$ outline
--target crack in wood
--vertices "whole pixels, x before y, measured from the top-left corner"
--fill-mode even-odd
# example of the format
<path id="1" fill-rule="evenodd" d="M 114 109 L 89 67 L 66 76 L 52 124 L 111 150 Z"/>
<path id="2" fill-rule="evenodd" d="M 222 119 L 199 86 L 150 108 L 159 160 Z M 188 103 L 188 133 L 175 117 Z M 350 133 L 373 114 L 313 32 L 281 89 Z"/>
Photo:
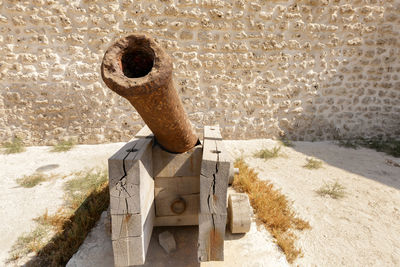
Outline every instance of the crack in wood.
<path id="1" fill-rule="evenodd" d="M 218 154 L 217 155 L 217 161 L 215 165 L 215 172 L 212 174 L 213 180 L 210 187 L 209 194 L 207 200 L 208 208 L 211 215 L 213 227 L 213 228 L 215 232 L 215 221 L 214 214 L 216 213 L 215 202 L 216 197 L 215 193 L 216 181 L 216 175 L 218 174 L 219 160 L 219 153 L 217 152 L 221 152 L 218 149 L 217 143 L 215 140 L 215 145 L 216 149 L 211 152 Z M 211 191 L 212 188 L 212 194 L 210 193 Z M 211 197 L 212 195 L 212 199 Z M 211 201 L 211 205 L 210 203 Z"/>
<path id="2" fill-rule="evenodd" d="M 126 180 L 127 174 L 125 161 L 129 154 L 133 152 L 137 152 L 139 150 L 135 149 L 137 143 L 134 143 L 134 145 L 131 149 L 127 149 L 126 152 L 128 152 L 123 159 L 122 164 L 124 174 L 123 175 L 119 180 L 117 183 L 116 187 L 119 192 L 119 197 L 121 197 L 122 190 L 123 191 L 128 195 L 129 199 L 131 196 L 128 191 L 126 187 L 127 185 L 127 178 Z M 125 196 L 125 200 L 126 210 L 128 214 L 129 208 L 127 198 Z M 136 156 L 135 154 L 135 156 L 134 159 Z"/>

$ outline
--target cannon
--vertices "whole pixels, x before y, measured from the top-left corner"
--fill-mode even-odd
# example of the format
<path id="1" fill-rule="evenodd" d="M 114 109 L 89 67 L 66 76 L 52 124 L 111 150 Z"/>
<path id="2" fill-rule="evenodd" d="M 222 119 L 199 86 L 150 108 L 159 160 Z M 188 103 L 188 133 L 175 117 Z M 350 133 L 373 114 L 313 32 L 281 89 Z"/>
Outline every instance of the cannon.
<path id="1" fill-rule="evenodd" d="M 112 90 L 129 101 L 139 113 L 146 124 L 137 134 L 108 160 L 110 201 L 111 233 L 115 266 L 127 266 L 144 264 L 153 228 L 157 226 L 199 225 L 198 246 L 198 261 L 223 261 L 224 238 L 227 221 L 232 233 L 244 233 L 250 230 L 251 211 L 247 194 L 228 194 L 228 187 L 234 172 L 232 162 L 225 149 L 218 126 L 204 126 L 203 142 L 200 142 L 189 121 L 172 80 L 172 60 L 149 35 L 137 33 L 116 40 L 105 53 L 101 67 L 101 74 L 104 82 Z"/>
<path id="2" fill-rule="evenodd" d="M 137 34 L 127 36 L 116 41 L 106 52 L 104 56 L 101 68 L 101 73 L 103 80 L 108 87 L 115 92 L 129 101 L 135 108 L 153 133 L 157 141 L 165 150 L 175 153 L 179 153 L 186 152 L 200 142 L 195 134 L 172 82 L 172 62 L 170 57 L 157 45 L 153 39 L 144 34 Z"/>

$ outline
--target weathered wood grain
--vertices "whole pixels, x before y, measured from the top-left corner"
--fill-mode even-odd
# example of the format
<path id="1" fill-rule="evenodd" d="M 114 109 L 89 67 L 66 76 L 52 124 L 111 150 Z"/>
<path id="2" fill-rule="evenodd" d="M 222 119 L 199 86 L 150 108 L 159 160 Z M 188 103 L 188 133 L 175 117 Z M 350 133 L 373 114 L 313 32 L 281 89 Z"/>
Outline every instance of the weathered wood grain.
<path id="1" fill-rule="evenodd" d="M 251 222 L 251 208 L 248 195 L 244 193 L 230 193 L 228 197 L 228 211 L 229 223 L 228 223 L 231 233 L 235 234 L 236 233 L 246 233 L 250 230 Z"/>
<path id="2" fill-rule="evenodd" d="M 198 259 L 200 262 L 209 261 L 224 261 L 224 242 L 226 223 L 227 215 L 222 215 L 205 213 L 199 213 L 199 226 L 198 249 Z"/>
<path id="3" fill-rule="evenodd" d="M 218 128 L 212 128 L 207 126 L 204 130 L 203 152 L 201 165 L 200 178 L 200 202 L 199 225 L 198 254 L 199 261 L 223 261 L 224 257 L 224 241 L 227 213 L 227 193 L 229 177 L 229 172 L 231 165 L 230 158 L 223 144 Z"/>
<path id="4" fill-rule="evenodd" d="M 142 218 L 141 214 L 128 214 L 122 215 L 118 214 L 120 215 L 111 215 L 111 225 L 112 229 L 111 236 L 112 240 L 117 240 L 128 237 L 137 237 L 142 235 L 143 233 L 143 229 Z"/>
<path id="5" fill-rule="evenodd" d="M 217 140 L 222 140 L 222 136 L 220 132 L 220 128 L 217 124 L 216 126 L 205 126 L 204 129 L 204 139 Z"/>
<path id="6" fill-rule="evenodd" d="M 179 177 L 155 178 L 155 198 L 164 196 L 172 193 L 175 194 L 195 194 L 200 192 L 200 176 L 191 176 L 189 177 Z"/>
<path id="7" fill-rule="evenodd" d="M 153 141 L 151 132 L 145 129 L 140 133 L 147 137 L 134 138 L 113 155 L 109 160 L 109 179 L 110 201 L 110 208 L 112 231 L 112 238 L 115 266 L 127 266 L 140 264 L 144 264 L 147 249 L 154 223 L 155 214 L 154 201 L 154 186 L 152 156 L 152 145 Z"/>
<path id="8" fill-rule="evenodd" d="M 227 157 L 227 151 L 226 151 L 222 141 L 218 140 L 209 140 L 205 139 L 203 145 L 203 159 L 201 164 L 200 187 L 200 212 L 203 213 L 222 214 L 226 214 L 227 191 L 229 178 L 229 171 L 231 163 Z"/>
<path id="9" fill-rule="evenodd" d="M 136 133 L 134 138 L 146 138 L 150 139 L 153 138 L 154 135 L 153 134 L 149 127 L 146 124 L 145 126 L 140 129 L 142 130 L 140 130 Z"/>
<path id="10" fill-rule="evenodd" d="M 191 214 L 189 215 L 168 216 L 156 216 L 155 219 L 154 226 L 183 226 L 198 225 L 199 218 L 198 214 Z"/>
<path id="11" fill-rule="evenodd" d="M 199 214 L 199 201 L 200 199 L 199 194 L 187 194 L 189 195 L 173 194 L 174 193 L 161 197 L 155 198 L 156 212 L 156 216 L 174 216 L 195 214 Z M 177 213 L 173 212 L 172 207 L 173 202 L 177 200 L 185 202 L 185 206 L 186 206 L 185 210 L 181 213 Z"/>
<path id="12" fill-rule="evenodd" d="M 202 155 L 202 148 L 200 145 L 195 147 L 187 152 L 179 154 L 175 154 L 164 151 L 160 146 L 156 145 L 153 148 L 153 160 L 154 178 L 161 177 L 178 177 L 199 176 L 200 172 L 201 159 Z"/>
<path id="13" fill-rule="evenodd" d="M 151 147 L 152 141 L 151 139 L 139 139 L 128 142 L 129 146 L 125 146 L 116 153 L 108 160 L 109 170 L 110 209 L 110 213 L 114 215 L 119 214 L 133 214 L 143 212 L 149 209 L 154 197 L 154 181 L 152 177 L 152 151 Z"/>
<path id="14" fill-rule="evenodd" d="M 145 263 L 145 259 L 147 252 L 154 224 L 155 215 L 154 210 L 154 204 L 150 209 L 144 224 L 143 229 L 143 234 L 140 236 L 134 236 L 122 237 L 112 241 L 113 250 L 114 254 L 114 265 L 120 267 L 124 266 L 141 265 Z"/>

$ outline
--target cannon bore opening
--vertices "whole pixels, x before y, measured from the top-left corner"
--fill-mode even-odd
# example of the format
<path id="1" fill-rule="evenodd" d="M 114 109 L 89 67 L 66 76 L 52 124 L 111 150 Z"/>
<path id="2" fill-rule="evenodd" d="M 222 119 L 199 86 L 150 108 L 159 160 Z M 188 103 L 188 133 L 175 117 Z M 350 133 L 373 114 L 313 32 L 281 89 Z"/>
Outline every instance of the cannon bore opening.
<path id="1" fill-rule="evenodd" d="M 131 78 L 137 78 L 146 76 L 151 70 L 153 66 L 154 62 L 154 52 L 150 48 L 146 49 L 139 48 L 135 49 L 130 49 L 123 52 L 121 59 L 121 67 L 123 72 L 126 77 Z"/>

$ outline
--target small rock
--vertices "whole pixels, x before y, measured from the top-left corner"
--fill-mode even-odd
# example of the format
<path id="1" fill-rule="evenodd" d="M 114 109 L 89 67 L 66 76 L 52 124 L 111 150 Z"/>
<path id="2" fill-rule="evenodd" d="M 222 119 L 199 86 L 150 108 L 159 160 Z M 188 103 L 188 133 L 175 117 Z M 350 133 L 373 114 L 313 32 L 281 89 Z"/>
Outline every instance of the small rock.
<path id="1" fill-rule="evenodd" d="M 159 243 L 166 253 L 168 253 L 168 254 L 173 251 L 176 250 L 176 243 L 174 238 L 172 234 L 168 231 L 165 231 L 159 234 Z"/>
<path id="2" fill-rule="evenodd" d="M 400 163 L 398 163 L 392 160 L 388 159 L 386 159 L 386 164 L 389 165 L 396 167 L 400 167 Z"/>

